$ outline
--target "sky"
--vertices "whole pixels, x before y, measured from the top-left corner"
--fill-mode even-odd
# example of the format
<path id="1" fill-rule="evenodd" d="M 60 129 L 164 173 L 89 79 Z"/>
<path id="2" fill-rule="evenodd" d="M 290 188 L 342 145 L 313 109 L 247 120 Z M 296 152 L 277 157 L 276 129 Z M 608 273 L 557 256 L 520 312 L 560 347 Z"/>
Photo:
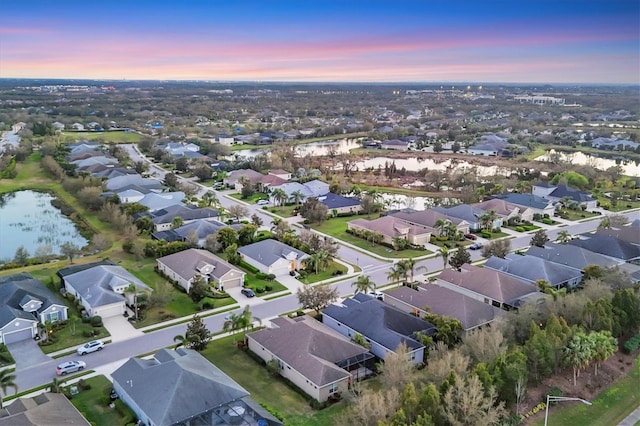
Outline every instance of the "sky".
<path id="1" fill-rule="evenodd" d="M 80 79 L 357 82 L 607 83 L 620 84 L 640 84 L 640 0 L 448 0 L 298 0 L 207 0 L 161 1 L 135 0 L 91 1 L 7 0 L 2 3 L 0 15 L 0 78 L 63 78 Z"/>

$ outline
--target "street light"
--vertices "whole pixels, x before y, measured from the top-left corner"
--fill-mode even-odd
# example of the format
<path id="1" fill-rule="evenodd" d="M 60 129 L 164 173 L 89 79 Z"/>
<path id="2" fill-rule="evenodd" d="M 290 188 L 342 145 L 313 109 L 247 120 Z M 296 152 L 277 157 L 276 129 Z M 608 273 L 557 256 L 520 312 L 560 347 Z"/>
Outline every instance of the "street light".
<path id="1" fill-rule="evenodd" d="M 559 396 L 547 395 L 547 399 L 545 415 L 545 420 L 544 425 L 547 426 L 548 418 L 549 406 L 550 402 L 557 401 L 578 401 L 583 403 L 583 404 L 591 406 L 592 404 L 591 402 L 581 398 L 573 397 L 565 397 Z"/>

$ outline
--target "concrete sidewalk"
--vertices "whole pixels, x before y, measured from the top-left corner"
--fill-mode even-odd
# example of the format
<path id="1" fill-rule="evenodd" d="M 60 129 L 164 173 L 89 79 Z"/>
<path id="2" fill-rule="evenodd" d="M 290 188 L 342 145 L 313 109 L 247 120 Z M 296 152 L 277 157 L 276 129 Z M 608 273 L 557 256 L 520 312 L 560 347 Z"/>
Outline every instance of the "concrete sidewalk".
<path id="1" fill-rule="evenodd" d="M 640 407 L 638 407 L 631 413 L 622 421 L 617 425 L 619 426 L 633 426 L 640 422 Z"/>

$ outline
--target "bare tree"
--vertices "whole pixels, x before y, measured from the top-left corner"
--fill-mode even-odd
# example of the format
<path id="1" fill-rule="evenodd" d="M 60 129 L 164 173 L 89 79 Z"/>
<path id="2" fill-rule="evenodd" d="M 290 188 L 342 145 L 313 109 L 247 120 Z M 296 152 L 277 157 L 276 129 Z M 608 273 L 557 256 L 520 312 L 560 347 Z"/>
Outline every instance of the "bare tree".
<path id="1" fill-rule="evenodd" d="M 480 329 L 476 329 L 470 332 L 465 336 L 462 348 L 466 354 L 470 355 L 473 360 L 477 363 L 489 363 L 497 357 L 506 353 L 507 349 L 507 344 L 501 330 L 497 327 L 485 327 Z"/>
<path id="2" fill-rule="evenodd" d="M 338 292 L 336 288 L 331 286 L 306 286 L 308 287 L 298 289 L 297 294 L 300 305 L 307 309 L 312 309 L 318 313 L 330 304 L 334 302 L 338 299 Z"/>
<path id="3" fill-rule="evenodd" d="M 238 220 L 242 217 L 246 217 L 249 213 L 248 209 L 244 206 L 238 204 L 234 204 L 228 208 L 228 212 Z"/>
<path id="4" fill-rule="evenodd" d="M 414 372 L 414 366 L 410 360 L 408 354 L 408 349 L 405 343 L 403 342 L 398 347 L 395 352 L 390 352 L 385 356 L 384 361 L 377 366 L 380 373 L 380 378 L 383 383 L 385 388 L 395 388 L 399 390 L 403 389 L 406 384 L 411 380 Z"/>
<path id="5" fill-rule="evenodd" d="M 504 407 L 504 402 L 496 403 L 497 395 L 493 387 L 486 390 L 477 375 L 472 374 L 465 379 L 456 375 L 454 383 L 446 392 L 443 396 L 442 402 L 444 414 L 449 424 L 453 426 L 474 425 L 497 425 L 507 413 Z"/>
<path id="6" fill-rule="evenodd" d="M 427 378 L 439 386 L 449 374 L 452 369 L 458 374 L 465 374 L 469 366 L 470 359 L 469 356 L 463 354 L 459 348 L 449 349 L 444 342 L 437 342 L 434 348 L 429 355 L 429 362 L 425 370 Z"/>
<path id="7" fill-rule="evenodd" d="M 340 424 L 349 425 L 377 426 L 381 420 L 391 418 L 400 406 L 401 403 L 400 392 L 397 388 L 385 389 L 387 390 L 373 391 L 367 390 L 359 394 L 351 405 L 345 417 L 340 420 Z"/>

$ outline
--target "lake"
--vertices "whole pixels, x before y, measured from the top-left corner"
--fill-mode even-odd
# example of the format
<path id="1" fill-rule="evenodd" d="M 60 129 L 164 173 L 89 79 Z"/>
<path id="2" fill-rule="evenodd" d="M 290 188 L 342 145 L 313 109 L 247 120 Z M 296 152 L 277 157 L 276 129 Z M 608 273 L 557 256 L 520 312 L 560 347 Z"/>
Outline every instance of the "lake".
<path id="1" fill-rule="evenodd" d="M 297 145 L 298 156 L 303 157 L 308 155 L 315 156 L 321 156 L 328 155 L 330 150 L 332 149 L 337 153 L 347 153 L 352 149 L 361 147 L 358 139 L 341 139 L 337 140 L 334 140 L 315 142 Z M 247 149 L 235 151 L 231 156 L 251 158 L 265 152 L 270 152 L 270 148 L 265 148 L 263 149 Z"/>
<path id="2" fill-rule="evenodd" d="M 73 222 L 51 203 L 54 198 L 51 194 L 27 190 L 0 195 L 0 264 L 13 259 L 17 248 L 22 245 L 28 251 L 30 256 L 34 256 L 39 247 L 48 245 L 51 249 L 50 254 L 60 254 L 60 247 L 66 242 L 71 242 L 82 249 L 89 242 L 81 235 Z"/>
<path id="3" fill-rule="evenodd" d="M 535 161 L 558 161 L 565 162 L 570 164 L 587 165 L 600 170 L 605 170 L 611 167 L 619 165 L 621 166 L 624 175 L 631 176 L 640 176 L 640 167 L 638 162 L 632 160 L 612 159 L 603 158 L 586 154 L 582 152 L 557 152 L 554 150 L 550 150 L 549 153 L 536 158 Z"/>

